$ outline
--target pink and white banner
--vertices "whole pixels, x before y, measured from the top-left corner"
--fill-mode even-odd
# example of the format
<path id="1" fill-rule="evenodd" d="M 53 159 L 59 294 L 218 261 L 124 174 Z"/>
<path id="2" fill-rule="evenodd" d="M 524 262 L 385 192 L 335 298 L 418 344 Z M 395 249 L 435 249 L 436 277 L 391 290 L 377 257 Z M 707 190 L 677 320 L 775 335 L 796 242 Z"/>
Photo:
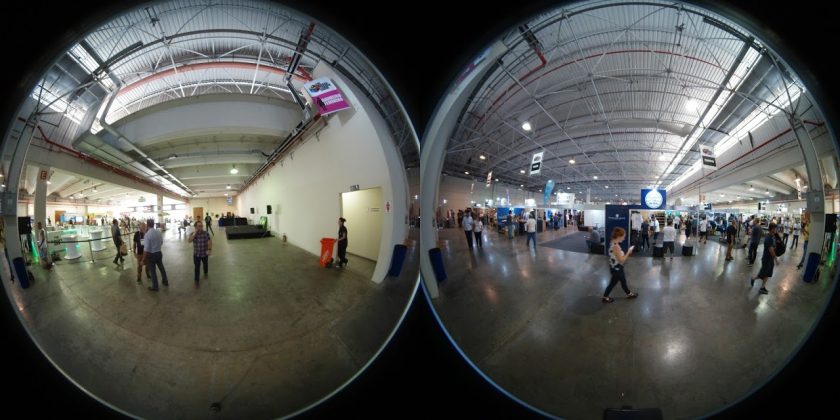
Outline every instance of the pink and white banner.
<path id="1" fill-rule="evenodd" d="M 349 108 L 350 106 L 337 86 L 329 78 L 320 78 L 307 83 L 303 85 L 315 104 L 317 112 L 321 115 L 326 115 Z"/>

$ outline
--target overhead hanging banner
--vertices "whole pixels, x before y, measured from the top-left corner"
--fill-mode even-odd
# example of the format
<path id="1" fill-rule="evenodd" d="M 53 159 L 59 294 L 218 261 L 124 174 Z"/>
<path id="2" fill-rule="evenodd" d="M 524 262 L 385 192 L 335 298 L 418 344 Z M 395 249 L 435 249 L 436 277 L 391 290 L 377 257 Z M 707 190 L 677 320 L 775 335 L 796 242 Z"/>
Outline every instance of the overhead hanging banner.
<path id="1" fill-rule="evenodd" d="M 486 182 L 486 186 L 488 189 L 491 185 L 492 175 L 492 171 L 490 171 L 487 176 Z"/>
<path id="2" fill-rule="evenodd" d="M 709 169 L 716 170 L 716 161 L 714 151 L 711 147 L 704 146 L 700 146 L 700 149 L 703 167 Z"/>
<path id="3" fill-rule="evenodd" d="M 329 78 L 320 78 L 304 84 L 305 89 L 315 104 L 317 112 L 321 115 L 326 115 L 349 108 L 350 106 L 337 86 Z"/>
<path id="4" fill-rule="evenodd" d="M 543 205 L 548 205 L 550 198 L 554 188 L 555 184 L 553 180 L 549 180 L 546 184 L 544 191 L 544 198 Z"/>
<path id="5" fill-rule="evenodd" d="M 535 175 L 540 173 L 541 169 L 541 165 L 543 157 L 544 152 L 535 153 L 532 157 L 532 161 L 530 169 L 530 175 Z"/>

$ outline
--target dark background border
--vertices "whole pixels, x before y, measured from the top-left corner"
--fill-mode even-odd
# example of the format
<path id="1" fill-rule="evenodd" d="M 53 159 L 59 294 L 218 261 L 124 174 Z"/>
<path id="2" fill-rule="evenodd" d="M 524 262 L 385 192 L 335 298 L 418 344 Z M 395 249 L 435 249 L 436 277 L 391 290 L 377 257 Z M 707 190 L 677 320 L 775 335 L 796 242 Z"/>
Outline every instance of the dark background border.
<path id="1" fill-rule="evenodd" d="M 366 54 L 398 92 L 421 137 L 439 100 L 464 64 L 497 35 L 552 4 L 548 1 L 462 4 L 458 2 L 392 2 L 350 1 L 327 5 L 325 0 L 309 1 L 292 0 L 284 3 L 312 16 L 339 32 Z M 490 386 L 462 360 L 441 331 L 421 292 L 412 304 L 408 316 L 389 347 L 357 381 L 324 404 L 303 416 L 315 418 L 355 415 L 421 418 L 463 415 L 486 418 L 530 417 L 534 415 Z M 100 418 L 121 417 L 81 392 L 52 367 L 27 337 L 10 306 L 0 302 L 3 359 L 0 365 L 5 384 L 2 402 L 5 412 L 35 415 L 82 415 Z M 0 28 L 6 56 L 0 81 L 3 124 L 19 98 L 14 91 L 46 51 L 84 29 L 84 21 L 108 14 L 113 2 L 100 0 L 56 3 L 28 2 L 4 7 L 5 20 Z M 836 308 L 831 308 L 809 344 L 788 370 L 753 397 L 719 416 L 723 418 L 818 415 L 833 410 L 836 391 L 818 382 L 837 377 L 838 365 L 834 360 L 840 348 L 834 339 L 838 327 Z M 777 38 L 786 43 L 810 69 L 826 99 L 837 98 L 837 85 L 830 61 L 834 54 L 833 35 L 837 25 L 829 8 L 813 2 L 754 2 L 739 0 L 726 3 L 747 11 Z"/>

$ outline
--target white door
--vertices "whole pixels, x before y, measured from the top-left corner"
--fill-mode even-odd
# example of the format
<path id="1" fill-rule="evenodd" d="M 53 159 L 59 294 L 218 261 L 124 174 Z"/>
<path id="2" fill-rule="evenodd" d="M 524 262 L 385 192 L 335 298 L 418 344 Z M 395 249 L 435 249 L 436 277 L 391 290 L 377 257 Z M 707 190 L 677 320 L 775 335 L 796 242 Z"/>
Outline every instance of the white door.
<path id="1" fill-rule="evenodd" d="M 348 253 L 364 257 L 374 261 L 378 259 L 380 247 L 383 219 L 383 214 L 385 210 L 385 204 L 382 198 L 382 192 L 380 187 L 345 193 L 341 193 L 342 209 L 342 217 L 346 219 L 345 226 L 348 231 Z M 337 220 L 335 231 L 338 231 Z"/>

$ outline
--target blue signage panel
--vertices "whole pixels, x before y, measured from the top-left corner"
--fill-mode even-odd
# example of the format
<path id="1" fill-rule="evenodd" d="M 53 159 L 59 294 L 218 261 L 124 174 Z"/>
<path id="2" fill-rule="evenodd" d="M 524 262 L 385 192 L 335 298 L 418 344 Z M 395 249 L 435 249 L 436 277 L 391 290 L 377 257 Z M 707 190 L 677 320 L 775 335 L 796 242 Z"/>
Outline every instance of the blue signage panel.
<path id="1" fill-rule="evenodd" d="M 544 200 L 543 205 L 547 206 L 549 203 L 550 197 L 554 189 L 555 184 L 553 180 L 549 180 L 546 184 L 544 191 Z"/>
<path id="2" fill-rule="evenodd" d="M 641 189 L 641 205 L 643 209 L 649 209 L 653 210 L 658 209 L 665 209 L 666 205 L 666 191 L 661 189 Z"/>
<path id="3" fill-rule="evenodd" d="M 604 235 L 605 239 L 604 244 L 604 249 L 605 255 L 608 255 L 613 229 L 617 227 L 622 227 L 625 231 L 625 238 L 621 243 L 621 247 L 626 253 L 629 240 L 629 231 L 630 229 L 629 214 L 630 207 L 623 205 L 607 205 L 605 208 L 605 230 Z"/>

